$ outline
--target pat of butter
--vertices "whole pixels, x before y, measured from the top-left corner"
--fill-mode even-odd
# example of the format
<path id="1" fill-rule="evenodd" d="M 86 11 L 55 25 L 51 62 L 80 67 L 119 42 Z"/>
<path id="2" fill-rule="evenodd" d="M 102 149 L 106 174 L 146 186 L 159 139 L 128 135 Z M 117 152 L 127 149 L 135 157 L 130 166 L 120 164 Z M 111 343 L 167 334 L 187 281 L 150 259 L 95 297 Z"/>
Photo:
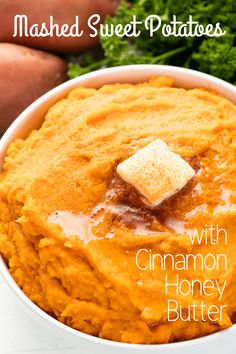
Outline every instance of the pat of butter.
<path id="1" fill-rule="evenodd" d="M 118 173 L 122 179 L 136 188 L 143 197 L 145 203 L 153 208 L 158 205 L 166 199 L 173 195 L 184 187 L 195 174 L 195 172 L 189 164 L 177 154 L 169 150 L 169 149 L 166 143 L 160 139 L 158 139 L 143 148 L 126 160 L 118 165 L 117 170 Z"/>

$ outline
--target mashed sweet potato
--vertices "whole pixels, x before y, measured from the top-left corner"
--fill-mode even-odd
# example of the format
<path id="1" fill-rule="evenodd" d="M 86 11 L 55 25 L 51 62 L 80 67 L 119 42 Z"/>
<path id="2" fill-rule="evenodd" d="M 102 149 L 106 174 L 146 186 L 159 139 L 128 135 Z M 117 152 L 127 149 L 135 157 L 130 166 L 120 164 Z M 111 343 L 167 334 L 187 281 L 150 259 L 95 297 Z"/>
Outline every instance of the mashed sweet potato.
<path id="1" fill-rule="evenodd" d="M 41 128 L 32 132 L 26 140 L 16 140 L 9 147 L 0 179 L 0 251 L 9 266 L 11 274 L 28 297 L 45 311 L 67 325 L 92 335 L 112 340 L 133 343 L 164 343 L 189 339 L 212 333 L 231 326 L 236 308 L 236 142 L 236 106 L 216 93 L 200 89 L 187 90 L 173 87 L 171 78 L 151 78 L 149 82 L 136 85 L 118 84 L 104 86 L 97 90 L 79 87 L 50 109 Z M 149 209 L 143 205 L 137 193 L 120 179 L 116 172 L 116 165 L 157 138 L 164 140 L 172 150 L 189 162 L 196 172 L 196 176 L 184 189 L 164 202 L 156 209 Z M 228 260 L 207 269 L 191 262 L 182 270 L 168 260 L 161 270 L 161 258 L 165 253 L 174 256 L 224 254 Z M 189 320 L 168 318 L 167 303 L 170 298 L 175 299 L 185 315 L 190 314 Z M 221 316 L 203 317 L 199 308 L 193 317 L 192 303 L 198 304 L 205 303 L 204 315 L 211 306 L 223 306 Z M 170 283 L 176 281 L 176 274 L 179 280 L 189 281 L 192 285 L 192 291 L 175 291 L 173 286 L 166 294 L 166 275 Z M 189 230 L 197 230 L 205 236 L 198 242 L 191 242 Z M 190 282 L 196 279 L 209 286 L 204 289 Z M 216 234 L 217 228 L 227 233 Z M 155 267 L 148 262 L 154 257 Z M 224 286 L 220 298 L 218 288 Z"/>

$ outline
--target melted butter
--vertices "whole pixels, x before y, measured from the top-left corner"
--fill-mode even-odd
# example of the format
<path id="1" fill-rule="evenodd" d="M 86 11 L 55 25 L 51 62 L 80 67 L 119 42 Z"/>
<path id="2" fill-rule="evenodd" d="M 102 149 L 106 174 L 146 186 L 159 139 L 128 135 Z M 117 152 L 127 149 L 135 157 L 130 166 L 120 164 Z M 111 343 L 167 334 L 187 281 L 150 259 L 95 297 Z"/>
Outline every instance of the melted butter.
<path id="1" fill-rule="evenodd" d="M 75 213 L 71 211 L 56 211 L 49 216 L 48 221 L 55 224 L 60 226 L 62 230 L 64 235 L 69 236 L 76 236 L 80 238 L 85 244 L 89 243 L 90 241 L 99 239 L 100 238 L 93 233 L 93 223 L 90 217 L 84 214 L 80 213 Z M 112 233 L 108 233 L 102 238 L 112 238 Z"/>
<path id="2" fill-rule="evenodd" d="M 220 213 L 223 212 L 229 212 L 233 210 L 236 210 L 236 204 L 234 204 L 231 202 L 231 198 L 233 195 L 232 191 L 224 188 L 222 190 L 221 196 L 222 204 L 218 205 L 214 210 L 214 214 Z"/>
<path id="3" fill-rule="evenodd" d="M 119 229 L 122 224 L 127 228 L 131 229 L 134 235 L 144 236 L 147 235 L 157 236 L 170 232 L 178 234 L 186 234 L 188 231 L 188 224 L 190 219 L 196 215 L 227 212 L 236 208 L 236 204 L 231 203 L 235 198 L 230 190 L 221 187 L 218 181 L 214 182 L 216 185 L 215 194 L 210 195 L 212 198 L 209 203 L 205 195 L 209 188 L 212 188 L 212 182 L 216 176 L 209 176 L 209 164 L 212 160 L 206 160 L 200 169 L 198 160 L 193 160 L 192 164 L 197 172 L 195 180 L 181 191 L 172 197 L 164 201 L 158 208 L 150 209 L 142 202 L 141 197 L 132 187 L 127 184 L 115 173 L 104 197 L 98 205 L 87 215 L 70 211 L 58 211 L 51 214 L 48 219 L 49 222 L 59 225 L 66 236 L 76 236 L 86 244 L 93 240 L 100 240 L 113 238 L 115 236 L 114 229 Z M 214 204 L 213 210 L 208 208 L 210 204 Z"/>
<path id="4" fill-rule="evenodd" d="M 126 186 L 122 180 L 115 177 L 105 195 L 104 200 L 93 209 L 89 215 L 78 213 L 71 211 L 57 211 L 51 214 L 48 219 L 49 222 L 59 225 L 66 236 L 76 236 L 86 244 L 93 240 L 109 239 L 114 237 L 113 225 L 123 223 L 128 228 L 132 229 L 134 234 L 143 236 L 148 235 L 158 236 L 166 230 L 159 224 L 156 230 L 152 229 L 152 225 L 156 218 L 151 212 L 140 207 L 141 203 L 136 194 L 134 196 L 131 192 L 130 195 L 131 199 L 139 204 L 137 205 L 130 204 L 126 199 L 128 193 L 126 189 Z"/>
<path id="5" fill-rule="evenodd" d="M 200 205 L 195 208 L 187 213 L 186 214 L 186 218 L 190 218 L 198 214 L 203 214 L 207 213 L 207 205 L 205 204 L 201 204 L 203 205 Z"/>
<path id="6" fill-rule="evenodd" d="M 110 215 L 118 220 L 121 220 L 127 227 L 132 229 L 136 235 L 158 235 L 163 232 L 155 231 L 151 229 L 151 221 L 147 218 L 135 208 L 124 204 L 120 204 L 114 205 L 107 203 L 101 203 L 94 209 L 92 214 L 95 218 L 102 211 L 104 215 Z M 113 197 L 115 195 L 112 193 Z M 101 216 L 100 219 L 101 222 Z"/>
<path id="7" fill-rule="evenodd" d="M 174 231 L 175 233 L 180 234 L 186 234 L 187 232 L 187 230 L 185 226 L 185 222 L 177 219 L 173 217 L 167 217 L 165 220 L 165 226 Z"/>

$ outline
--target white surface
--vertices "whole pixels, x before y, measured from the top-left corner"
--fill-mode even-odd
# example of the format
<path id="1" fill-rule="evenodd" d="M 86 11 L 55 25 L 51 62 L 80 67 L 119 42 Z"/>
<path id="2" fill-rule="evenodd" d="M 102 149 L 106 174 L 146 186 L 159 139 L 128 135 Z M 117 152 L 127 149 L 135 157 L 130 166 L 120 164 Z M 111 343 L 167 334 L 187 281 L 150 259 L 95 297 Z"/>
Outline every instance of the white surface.
<path id="1" fill-rule="evenodd" d="M 63 340 L 57 337 L 51 332 L 47 331 L 41 327 L 28 316 L 17 301 L 14 295 L 0 275 L 0 354 L 19 354 L 23 353 L 36 354 L 73 354 L 78 353 L 78 348 Z"/>

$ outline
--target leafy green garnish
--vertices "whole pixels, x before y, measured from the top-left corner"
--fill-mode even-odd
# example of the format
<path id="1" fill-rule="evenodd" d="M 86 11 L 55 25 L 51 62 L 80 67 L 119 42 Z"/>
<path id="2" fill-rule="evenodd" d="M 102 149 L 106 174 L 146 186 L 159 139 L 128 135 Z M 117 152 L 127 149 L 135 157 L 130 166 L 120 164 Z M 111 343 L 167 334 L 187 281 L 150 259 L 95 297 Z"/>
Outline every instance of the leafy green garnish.
<path id="1" fill-rule="evenodd" d="M 210 73 L 215 76 L 222 78 L 229 81 L 235 81 L 236 65 L 236 47 L 231 43 L 226 41 L 226 40 L 222 42 L 214 38 L 215 39 L 204 40 L 201 44 L 199 48 L 198 52 L 193 53 L 193 58 L 198 62 L 198 66 L 199 70 Z"/>
<path id="2" fill-rule="evenodd" d="M 121 3 L 114 18 L 108 17 L 105 23 L 109 25 L 116 25 L 120 23 L 124 25 L 130 22 L 135 14 L 137 19 L 144 22 L 149 15 L 156 14 L 162 18 L 163 23 L 168 23 L 175 14 L 178 20 L 185 22 L 189 20 L 189 15 L 193 16 L 194 20 L 205 26 L 210 23 L 215 24 L 219 22 L 222 28 L 227 31 L 227 35 L 218 38 L 204 37 L 164 37 L 160 31 L 156 32 L 154 36 L 150 37 L 148 31 L 140 24 L 138 28 L 141 32 L 141 36 L 134 38 L 121 38 L 115 35 L 111 37 L 106 37 L 100 36 L 101 45 L 104 53 L 104 58 L 98 60 L 89 53 L 82 56 L 82 64 L 70 64 L 69 69 L 69 77 L 72 78 L 91 71 L 104 67 L 108 67 L 133 64 L 164 64 L 188 67 L 208 73 L 229 81 L 235 84 L 236 78 L 236 11 L 235 0 L 133 0 L 129 1 L 125 0 L 121 0 Z"/>

